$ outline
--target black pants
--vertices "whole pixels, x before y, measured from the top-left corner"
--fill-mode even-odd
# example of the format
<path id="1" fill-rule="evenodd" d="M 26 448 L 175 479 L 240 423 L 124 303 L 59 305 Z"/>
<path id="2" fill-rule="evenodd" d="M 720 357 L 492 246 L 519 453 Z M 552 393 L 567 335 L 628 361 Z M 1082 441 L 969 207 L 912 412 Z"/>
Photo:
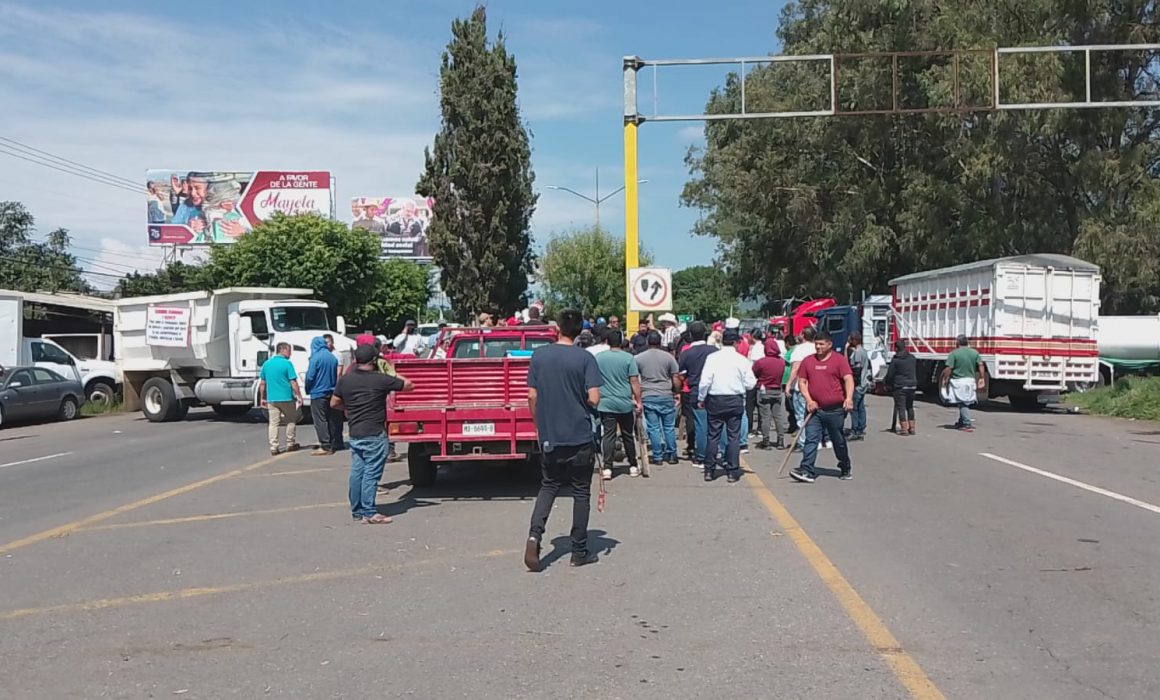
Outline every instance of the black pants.
<path id="1" fill-rule="evenodd" d="M 800 427 L 797 422 L 796 413 L 793 404 L 792 394 L 786 390 L 784 393 L 784 402 L 788 425 L 788 429 L 789 433 L 798 433 Z"/>
<path id="2" fill-rule="evenodd" d="M 631 412 L 627 413 L 615 413 L 601 412 L 602 439 L 601 443 L 604 468 L 611 469 L 614 462 L 614 454 L 618 428 L 629 466 L 637 466 L 637 460 L 635 438 L 635 414 Z"/>
<path id="3" fill-rule="evenodd" d="M 722 433 L 725 432 L 725 464 L 722 465 L 729 475 L 740 475 L 740 462 L 741 426 L 745 408 L 745 397 L 740 395 L 732 396 L 708 395 L 705 402 L 708 423 L 705 468 L 707 472 L 712 472 L 717 463 Z"/>
<path id="4" fill-rule="evenodd" d="M 594 469 L 595 449 L 592 444 L 580 446 L 559 446 L 542 456 L 542 481 L 531 518 L 530 535 L 541 541 L 550 514 L 561 487 L 567 485 L 571 487 L 573 502 L 573 516 L 571 534 L 572 553 L 575 557 L 587 555 L 587 534 L 590 511 L 591 483 Z"/>
<path id="5" fill-rule="evenodd" d="M 330 405 L 331 394 L 327 394 L 322 398 L 311 398 L 310 409 L 320 448 L 333 451 L 343 450 L 343 415 L 341 411 L 332 409 Z"/>
<path id="6" fill-rule="evenodd" d="M 751 432 L 755 432 L 758 428 L 759 422 L 757 419 L 757 390 L 754 389 L 747 392 L 746 397 L 746 404 L 745 411 L 748 419 L 748 423 Z"/>
<path id="7" fill-rule="evenodd" d="M 915 413 L 914 404 L 916 388 L 896 388 L 893 393 L 894 402 L 896 415 L 899 422 L 910 422 L 915 420 Z"/>
<path id="8" fill-rule="evenodd" d="M 694 401 L 690 393 L 681 393 L 681 410 L 685 428 L 687 453 L 691 455 L 695 453 L 696 441 L 695 419 L 693 413 L 694 405 Z"/>

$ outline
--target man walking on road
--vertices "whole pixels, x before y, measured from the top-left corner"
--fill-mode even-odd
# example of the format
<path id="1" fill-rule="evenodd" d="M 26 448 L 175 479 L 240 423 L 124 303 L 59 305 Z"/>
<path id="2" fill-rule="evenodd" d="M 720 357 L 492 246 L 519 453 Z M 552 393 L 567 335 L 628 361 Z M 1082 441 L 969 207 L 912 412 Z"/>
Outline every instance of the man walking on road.
<path id="1" fill-rule="evenodd" d="M 851 433 L 849 439 L 854 442 L 864 440 L 867 426 L 867 414 L 865 404 L 865 395 L 870 385 L 871 372 L 869 355 L 864 346 L 861 332 L 852 332 L 849 337 L 847 353 L 855 383 L 853 403 L 853 409 L 851 413 Z"/>
<path id="2" fill-rule="evenodd" d="M 595 446 L 592 412 L 600 404 L 603 379 L 595 357 L 572 343 L 582 330 L 583 316 L 578 310 L 565 310 L 558 315 L 559 338 L 556 343 L 538 348 L 533 353 L 528 371 L 529 403 L 542 454 L 542 484 L 535 503 L 523 560 L 529 571 L 540 571 L 541 541 L 556 497 L 563 486 L 570 484 L 573 498 L 573 516 L 571 532 L 571 566 L 583 566 L 597 561 L 597 556 L 588 550 L 588 524 L 590 512 L 591 483 L 595 462 Z"/>
<path id="3" fill-rule="evenodd" d="M 795 449 L 804 449 L 806 438 L 805 432 L 800 429 L 806 415 L 806 401 L 800 387 L 799 377 L 802 365 L 805 359 L 816 355 L 815 335 L 816 330 L 813 326 L 803 329 L 801 336 L 801 342 L 794 346 L 792 354 L 790 375 L 787 386 L 792 398 L 792 404 L 799 430 L 799 437 L 796 443 Z"/>
<path id="4" fill-rule="evenodd" d="M 378 485 L 386 463 L 388 448 L 386 416 L 386 400 L 391 392 L 410 392 L 415 386 L 404 377 L 392 376 L 379 372 L 376 365 L 377 354 L 372 345 L 359 345 L 354 353 L 354 369 L 339 379 L 329 403 L 334 411 L 346 410 L 349 424 L 352 464 L 348 487 L 352 516 L 356 521 L 368 524 L 385 524 L 391 522 L 390 518 L 377 512 L 375 500 Z"/>
<path id="5" fill-rule="evenodd" d="M 974 429 L 969 406 L 977 402 L 977 392 L 985 390 L 986 369 L 979 353 L 969 345 L 969 340 L 964 334 L 957 337 L 957 347 L 948 355 L 945 368 L 940 378 L 943 396 L 947 401 L 958 405 L 959 415 L 955 428 L 972 433 Z"/>
<path id="6" fill-rule="evenodd" d="M 674 397 L 680 393 L 683 383 L 677 362 L 671 353 L 663 349 L 663 338 L 660 332 L 653 330 L 647 335 L 648 350 L 635 357 L 639 372 L 644 414 L 652 456 L 652 463 L 659 464 L 663 461 L 671 465 L 678 464 L 676 425 L 677 409 Z"/>
<path id="7" fill-rule="evenodd" d="M 313 339 L 311 345 L 311 353 L 305 379 L 305 389 L 311 399 L 310 409 L 319 444 L 311 454 L 315 456 L 329 455 L 343 448 L 342 413 L 330 408 L 330 399 L 338 382 L 339 364 L 337 357 L 329 350 L 325 337 L 319 336 Z"/>
<path id="8" fill-rule="evenodd" d="M 765 450 L 775 447 L 780 450 L 785 448 L 784 437 L 787 431 L 783 389 L 783 380 L 787 362 L 782 358 L 779 345 L 774 337 L 768 337 L 764 342 L 764 356 L 753 364 L 753 371 L 757 380 L 757 408 L 762 439 L 757 448 Z M 770 443 L 770 426 L 771 420 L 776 427 L 777 443 Z"/>
<path id="9" fill-rule="evenodd" d="M 685 377 L 695 433 L 693 464 L 694 468 L 703 470 L 706 464 L 707 416 L 704 407 L 699 404 L 699 383 L 707 357 L 718 349 L 706 343 L 707 329 L 703 322 L 695 321 L 688 327 L 692 341 L 691 345 L 681 353 L 678 363 L 681 374 Z"/>
<path id="10" fill-rule="evenodd" d="M 707 414 L 707 442 L 704 481 L 713 481 L 723 429 L 726 435 L 725 451 L 725 469 L 729 483 L 735 483 L 740 480 L 740 456 L 746 393 L 757 385 L 749 360 L 734 349 L 741 336 L 737 329 L 727 329 L 723 335 L 724 350 L 707 356 L 699 382 L 698 397 Z"/>
<path id="11" fill-rule="evenodd" d="M 630 476 L 640 476 L 636 451 L 635 416 L 642 411 L 641 385 L 636 360 L 632 354 L 623 350 L 623 335 L 621 331 L 609 328 L 606 332 L 606 341 L 610 350 L 595 357 L 603 379 L 603 386 L 598 409 L 601 421 L 602 439 L 603 475 L 606 480 L 612 477 L 616 442 L 618 429 L 628 463 Z"/>
<path id="12" fill-rule="evenodd" d="M 286 441 L 285 451 L 292 452 L 300 449 L 295 436 L 299 410 L 304 402 L 297 378 L 297 374 L 290 360 L 292 347 L 289 343 L 281 342 L 276 345 L 276 354 L 262 364 L 258 392 L 261 407 L 268 410 L 268 435 L 271 455 L 279 454 L 280 426 L 285 425 Z"/>
<path id="13" fill-rule="evenodd" d="M 806 414 L 809 418 L 804 431 L 805 441 L 801 465 L 789 474 L 799 482 L 812 483 L 816 480 L 815 464 L 818 448 L 824 434 L 828 434 L 833 446 L 842 480 L 852 480 L 851 465 L 847 443 L 843 431 L 846 413 L 853 408 L 854 381 L 849 364 L 845 357 L 833 352 L 832 338 L 825 330 L 815 332 L 814 339 L 816 354 L 802 361 L 798 379 L 800 390 L 806 405 Z"/>

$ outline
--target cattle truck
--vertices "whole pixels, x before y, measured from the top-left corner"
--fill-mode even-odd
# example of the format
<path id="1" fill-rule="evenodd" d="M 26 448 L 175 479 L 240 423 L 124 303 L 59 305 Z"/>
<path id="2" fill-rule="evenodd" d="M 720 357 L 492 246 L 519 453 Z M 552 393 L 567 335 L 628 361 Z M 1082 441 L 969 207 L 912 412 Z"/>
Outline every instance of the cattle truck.
<path id="1" fill-rule="evenodd" d="M 1068 256 L 1053 254 L 1031 254 L 981 261 L 902 276 L 891 281 L 893 317 L 891 339 L 905 338 L 917 359 L 920 389 L 936 390 L 941 370 L 958 337 L 965 336 L 982 357 L 987 373 L 988 398 L 1007 396 L 1014 408 L 1029 409 L 1053 400 L 1073 386 L 1089 386 L 1099 378 L 1099 355 L 1097 335 L 1099 313 L 1100 270 L 1096 265 Z"/>
<path id="2" fill-rule="evenodd" d="M 141 410 L 150 422 L 182 420 L 191 406 L 207 405 L 221 416 L 243 415 L 256 405 L 259 370 L 282 341 L 292 345 L 291 359 L 302 387 L 308 362 L 310 342 L 314 337 L 331 332 L 342 364 L 348 365 L 355 343 L 344 336 L 345 322 L 338 316 L 335 330 L 330 328 L 327 303 L 311 299 L 311 289 L 234 287 L 226 289 L 120 299 L 114 308 L 114 337 L 118 355 L 117 363 L 124 380 L 125 410 Z"/>

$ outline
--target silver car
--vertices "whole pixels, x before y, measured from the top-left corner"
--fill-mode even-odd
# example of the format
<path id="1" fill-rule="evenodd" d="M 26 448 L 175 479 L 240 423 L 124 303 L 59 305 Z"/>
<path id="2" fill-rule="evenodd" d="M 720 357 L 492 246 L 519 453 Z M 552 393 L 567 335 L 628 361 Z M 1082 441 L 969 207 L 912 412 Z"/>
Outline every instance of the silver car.
<path id="1" fill-rule="evenodd" d="M 10 367 L 0 369 L 0 426 L 12 422 L 56 417 L 60 420 L 71 420 L 77 417 L 85 400 L 85 394 L 79 381 L 66 378 L 51 370 L 40 367 Z"/>

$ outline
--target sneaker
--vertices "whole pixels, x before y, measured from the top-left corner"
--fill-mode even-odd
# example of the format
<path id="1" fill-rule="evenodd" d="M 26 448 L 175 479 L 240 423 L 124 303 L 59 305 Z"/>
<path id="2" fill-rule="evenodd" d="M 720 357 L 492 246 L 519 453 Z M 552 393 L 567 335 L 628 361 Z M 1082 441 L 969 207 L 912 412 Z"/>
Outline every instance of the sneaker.
<path id="1" fill-rule="evenodd" d="M 328 456 L 334 454 L 332 450 L 327 449 L 319 447 L 311 451 L 310 456 Z"/>
<path id="2" fill-rule="evenodd" d="M 847 437 L 848 441 L 863 441 L 865 438 L 864 434 L 860 433 L 852 433 Z"/>
<path id="3" fill-rule="evenodd" d="M 693 459 L 691 465 L 694 469 L 703 471 L 705 467 L 704 463 L 698 462 Z"/>
<path id="4" fill-rule="evenodd" d="M 790 471 L 790 476 L 795 480 L 804 483 L 813 483 L 816 481 L 816 477 L 812 474 L 801 469 L 801 467 Z"/>
<path id="5" fill-rule="evenodd" d="M 270 454 L 273 456 L 279 455 L 281 451 L 276 447 L 271 447 L 270 450 Z"/>
<path id="6" fill-rule="evenodd" d="M 598 555 L 590 552 L 582 555 L 573 554 L 570 560 L 570 567 L 579 567 L 598 562 Z"/>
<path id="7" fill-rule="evenodd" d="M 715 478 L 714 474 L 714 470 L 710 469 L 705 469 L 703 475 L 703 480 L 706 482 L 712 482 Z"/>
<path id="8" fill-rule="evenodd" d="M 959 427 L 962 432 L 973 433 L 975 429 L 973 425 L 964 425 Z"/>
<path id="9" fill-rule="evenodd" d="M 629 471 L 629 477 L 639 477 L 641 473 L 639 467 L 635 466 L 630 466 Z"/>
<path id="10" fill-rule="evenodd" d="M 740 481 L 741 477 L 740 473 L 731 473 L 727 475 L 727 483 L 736 483 Z"/>
<path id="11" fill-rule="evenodd" d="M 528 570 L 532 572 L 539 572 L 541 569 L 540 556 L 541 548 L 539 540 L 535 536 L 530 536 L 525 544 L 524 563 Z"/>
<path id="12" fill-rule="evenodd" d="M 296 443 L 292 444 L 286 446 L 286 452 L 295 452 L 300 449 L 300 445 Z"/>
<path id="13" fill-rule="evenodd" d="M 840 480 L 848 481 L 854 479 L 850 470 L 842 471 L 839 477 Z"/>
<path id="14" fill-rule="evenodd" d="M 740 454 L 745 455 L 749 454 L 750 452 L 749 447 L 745 446 L 740 449 Z"/>
<path id="15" fill-rule="evenodd" d="M 669 465 L 679 465 L 679 460 L 677 456 L 674 455 L 663 461 Z M 660 464 L 660 462 L 657 463 Z"/>
<path id="16" fill-rule="evenodd" d="M 604 479 L 611 479 L 613 475 L 612 469 L 604 468 L 602 471 L 602 475 Z"/>

